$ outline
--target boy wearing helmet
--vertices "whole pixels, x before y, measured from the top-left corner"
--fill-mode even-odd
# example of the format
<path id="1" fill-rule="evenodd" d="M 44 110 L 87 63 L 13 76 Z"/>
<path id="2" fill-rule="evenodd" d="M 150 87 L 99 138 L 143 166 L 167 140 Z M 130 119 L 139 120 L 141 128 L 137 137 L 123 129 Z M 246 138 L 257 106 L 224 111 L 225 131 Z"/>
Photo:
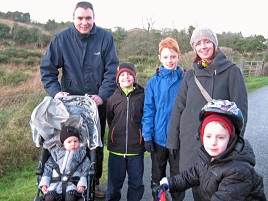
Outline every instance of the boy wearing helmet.
<path id="1" fill-rule="evenodd" d="M 217 100 L 213 99 L 202 108 L 199 116 L 200 124 L 198 137 L 201 139 L 202 145 L 197 151 L 200 160 L 192 167 L 173 177 L 166 177 L 161 180 L 160 184 L 166 185 L 170 192 L 179 192 L 198 185 L 198 191 L 201 199 L 205 201 L 208 200 L 266 200 L 263 187 L 263 178 L 254 170 L 255 162 L 255 158 L 253 150 L 249 142 L 241 137 L 240 134 L 244 125 L 244 121 L 242 113 L 235 103 L 227 100 Z"/>

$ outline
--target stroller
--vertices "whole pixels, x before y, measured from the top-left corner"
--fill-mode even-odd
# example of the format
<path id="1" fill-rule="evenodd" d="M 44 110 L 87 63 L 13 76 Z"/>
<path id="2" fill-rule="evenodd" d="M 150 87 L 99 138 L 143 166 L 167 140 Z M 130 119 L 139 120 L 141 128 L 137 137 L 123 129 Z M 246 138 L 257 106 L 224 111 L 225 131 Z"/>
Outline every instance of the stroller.
<path id="1" fill-rule="evenodd" d="M 60 132 L 63 125 L 67 125 L 79 128 L 80 132 L 80 147 L 81 147 L 87 150 L 87 154 L 86 154 L 90 161 L 90 165 L 87 177 L 87 188 L 79 201 L 85 200 L 90 201 L 95 200 L 95 169 L 96 147 L 103 147 L 100 135 L 100 124 L 99 120 L 98 109 L 94 101 L 89 96 L 85 95 L 86 96 L 68 96 L 58 99 L 54 99 L 48 96 L 46 96 L 42 102 L 36 107 L 32 113 L 30 123 L 32 133 L 33 141 L 37 147 L 42 146 L 42 152 L 44 151 L 48 153 L 46 160 L 48 159 L 50 153 L 45 150 L 48 150 L 60 141 Z M 60 177 L 60 182 L 66 182 L 66 181 L 75 183 L 75 179 L 70 174 L 68 178 L 62 176 Z M 38 187 L 34 201 L 43 200 L 43 193 L 42 192 Z M 38 185 L 43 173 L 43 169 L 40 171 L 36 171 Z M 43 168 L 45 166 L 45 161 L 40 160 L 39 166 Z M 59 182 L 59 179 L 51 178 L 51 182 Z M 64 189 L 62 189 L 62 194 L 65 195 Z M 63 200 L 65 199 L 63 195 Z"/>

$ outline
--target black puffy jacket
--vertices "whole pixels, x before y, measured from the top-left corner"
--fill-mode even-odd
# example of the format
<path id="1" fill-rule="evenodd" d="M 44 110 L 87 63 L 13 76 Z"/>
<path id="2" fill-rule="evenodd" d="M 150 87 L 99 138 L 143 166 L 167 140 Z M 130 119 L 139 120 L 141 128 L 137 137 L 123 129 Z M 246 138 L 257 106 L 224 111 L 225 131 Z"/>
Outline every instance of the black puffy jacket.
<path id="1" fill-rule="evenodd" d="M 235 140 L 226 151 L 220 155 L 216 157 L 211 162 L 211 157 L 208 155 L 203 146 L 198 150 L 198 156 L 200 157 L 200 161 L 193 167 L 187 170 L 182 172 L 174 177 L 169 177 L 168 180 L 170 187 L 170 192 L 183 191 L 194 186 L 198 186 L 199 194 L 203 201 L 226 201 L 230 200 L 235 201 L 241 201 L 256 200 L 262 201 L 266 200 L 264 192 L 263 179 L 254 169 L 255 163 L 255 156 L 252 148 L 249 142 L 241 138 L 236 141 Z"/>

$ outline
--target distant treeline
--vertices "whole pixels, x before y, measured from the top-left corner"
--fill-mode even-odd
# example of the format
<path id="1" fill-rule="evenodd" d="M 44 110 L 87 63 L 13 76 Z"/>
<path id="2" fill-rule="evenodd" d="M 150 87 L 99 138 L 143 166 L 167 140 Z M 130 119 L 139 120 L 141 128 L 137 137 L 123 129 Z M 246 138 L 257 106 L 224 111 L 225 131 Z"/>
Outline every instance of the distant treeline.
<path id="1" fill-rule="evenodd" d="M 4 19 L 7 19 L 12 20 L 17 22 L 26 23 L 31 23 L 30 13 L 29 15 L 29 13 L 25 13 L 17 11 L 13 12 L 8 11 L 7 13 L 1 12 L 0 13 L 0 17 Z"/>
<path id="2" fill-rule="evenodd" d="M 109 28 L 104 28 L 111 32 L 114 38 L 116 45 L 119 58 L 127 58 L 135 56 L 150 57 L 157 57 L 158 51 L 158 43 L 165 37 L 170 36 L 174 38 L 178 41 L 182 55 L 191 51 L 192 49 L 189 43 L 191 35 L 195 27 L 190 25 L 188 29 L 179 30 L 168 28 L 164 28 L 160 30 L 154 29 L 153 26 L 154 22 L 148 24 L 144 29 L 134 28 L 130 30 L 127 30 L 121 27 Z M 13 27 L 8 23 L 0 23 L 0 38 L 2 42 L 12 41 L 19 45 L 34 44 L 38 48 L 43 48 L 47 46 L 52 38 L 57 32 L 66 28 L 72 24 L 72 22 L 64 22 L 58 23 L 50 19 L 44 24 L 31 21 L 30 13 L 24 13 L 16 11 L 17 12 L 8 12 L 6 13 L 0 12 L 0 18 L 14 21 Z M 243 37 L 242 33 L 223 32 L 222 34 L 217 33 L 220 48 L 221 47 L 225 47 L 230 48 L 240 54 L 246 56 L 265 58 L 267 61 L 267 40 L 261 35 L 256 35 L 248 37 Z M 24 27 L 21 23 L 29 25 Z"/>

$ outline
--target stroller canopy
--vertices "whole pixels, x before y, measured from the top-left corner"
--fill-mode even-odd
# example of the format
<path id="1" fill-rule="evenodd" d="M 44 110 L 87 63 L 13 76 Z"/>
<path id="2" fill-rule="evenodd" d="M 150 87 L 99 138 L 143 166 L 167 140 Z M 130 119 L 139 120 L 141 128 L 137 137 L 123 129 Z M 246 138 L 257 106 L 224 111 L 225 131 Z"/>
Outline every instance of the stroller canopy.
<path id="1" fill-rule="evenodd" d="M 30 125 L 31 127 L 33 140 L 37 148 L 42 144 L 45 148 L 49 148 L 60 142 L 60 132 L 63 125 L 69 125 L 74 127 L 80 130 L 80 142 L 81 146 L 86 147 L 86 146 L 90 149 L 94 149 L 97 147 L 103 147 L 101 140 L 100 133 L 100 126 L 98 110 L 97 106 L 91 98 L 87 96 L 75 96 L 68 96 L 58 99 L 54 99 L 50 96 L 46 96 L 42 102 L 34 109 L 31 115 Z"/>

